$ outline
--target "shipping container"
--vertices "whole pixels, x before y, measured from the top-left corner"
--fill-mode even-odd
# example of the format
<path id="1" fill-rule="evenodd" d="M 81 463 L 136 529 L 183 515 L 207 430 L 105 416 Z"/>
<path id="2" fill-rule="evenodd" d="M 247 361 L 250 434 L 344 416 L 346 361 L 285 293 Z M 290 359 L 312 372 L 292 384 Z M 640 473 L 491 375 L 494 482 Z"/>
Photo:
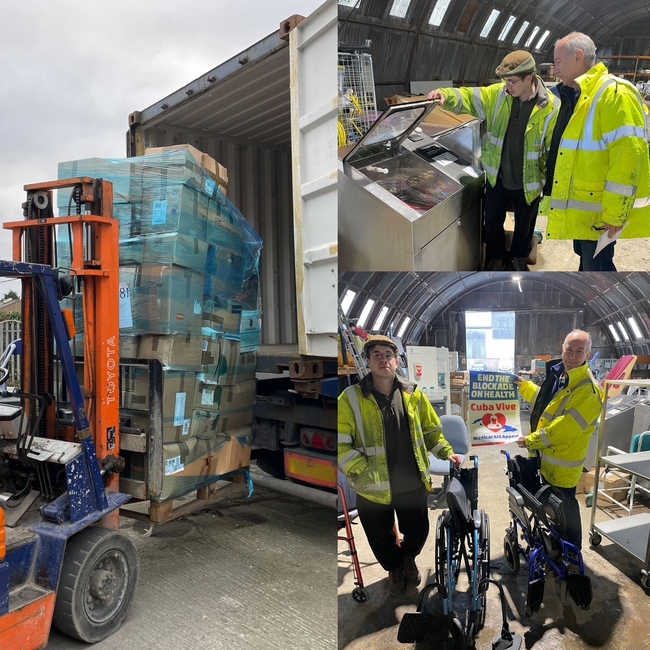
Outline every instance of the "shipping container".
<path id="1" fill-rule="evenodd" d="M 337 123 L 337 3 L 329 0 L 306 18 L 295 15 L 282 22 L 275 32 L 166 97 L 128 116 L 127 157 L 143 155 L 147 149 L 189 143 L 228 169 L 228 196 L 263 239 L 260 269 L 262 304 L 262 340 L 257 367 L 258 384 L 253 441 L 259 465 L 274 475 L 284 476 L 285 470 L 299 480 L 308 480 L 309 467 L 318 475 L 317 484 L 334 488 L 336 436 L 337 266 L 337 176 L 336 153 Z M 295 456 L 285 458 L 284 450 L 301 448 L 306 457 L 294 474 Z M 324 480 L 322 460 L 332 468 Z"/>

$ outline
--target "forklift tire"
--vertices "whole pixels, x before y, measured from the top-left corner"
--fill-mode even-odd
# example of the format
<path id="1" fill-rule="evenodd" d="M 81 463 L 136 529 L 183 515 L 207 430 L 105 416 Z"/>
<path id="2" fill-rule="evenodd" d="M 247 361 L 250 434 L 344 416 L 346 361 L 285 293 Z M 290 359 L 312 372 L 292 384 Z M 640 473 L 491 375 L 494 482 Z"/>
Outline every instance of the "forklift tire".
<path id="1" fill-rule="evenodd" d="M 131 606 L 135 593 L 139 570 L 137 551 L 132 541 L 126 536 L 108 529 L 89 527 L 74 535 L 67 543 L 53 616 L 53 623 L 56 628 L 68 636 L 90 643 L 98 642 L 112 635 L 120 626 Z"/>

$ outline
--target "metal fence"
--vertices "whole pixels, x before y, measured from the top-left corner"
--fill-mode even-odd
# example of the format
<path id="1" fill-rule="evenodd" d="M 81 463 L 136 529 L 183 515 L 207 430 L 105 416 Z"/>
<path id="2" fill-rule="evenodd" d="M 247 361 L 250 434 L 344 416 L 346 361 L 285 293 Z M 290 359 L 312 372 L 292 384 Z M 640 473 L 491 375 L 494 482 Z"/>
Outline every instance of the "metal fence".
<path id="1" fill-rule="evenodd" d="M 9 320 L 0 322 L 0 356 L 11 343 L 21 338 L 21 321 Z M 20 386 L 20 367 L 19 358 L 14 355 L 9 359 L 9 373 L 7 381 L 8 386 Z"/>

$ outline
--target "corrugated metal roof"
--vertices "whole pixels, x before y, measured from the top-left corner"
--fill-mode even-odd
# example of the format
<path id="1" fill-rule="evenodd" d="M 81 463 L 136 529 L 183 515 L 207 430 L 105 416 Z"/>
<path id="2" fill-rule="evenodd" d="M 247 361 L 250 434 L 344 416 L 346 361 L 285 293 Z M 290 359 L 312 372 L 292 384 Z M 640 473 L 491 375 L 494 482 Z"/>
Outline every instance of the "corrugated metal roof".
<path id="1" fill-rule="evenodd" d="M 476 2 L 472 0 L 452 0 L 440 27 L 433 27 L 428 21 L 437 0 L 413 0 L 405 17 L 400 19 L 389 15 L 391 3 L 381 0 L 361 0 L 356 8 L 339 6 L 339 41 L 348 44 L 360 44 L 370 38 L 378 99 L 397 93 L 410 92 L 410 81 L 450 80 L 465 84 L 479 84 L 495 78 L 494 71 L 505 54 L 516 49 L 529 49 L 534 52 L 538 64 L 552 61 L 555 41 L 572 31 L 581 31 L 590 35 L 598 47 L 612 47 L 612 54 L 650 54 L 650 39 L 629 45 L 628 40 L 650 32 L 650 3 L 646 0 L 538 0 L 513 0 L 501 2 Z M 484 39 L 479 35 L 493 9 L 501 11 L 488 36 Z M 516 19 L 506 38 L 499 42 L 498 36 L 512 14 Z M 518 45 L 512 42 L 525 20 L 529 23 Z M 538 40 L 547 29 L 550 33 L 540 50 L 535 50 Z M 529 48 L 524 46 L 536 26 L 538 31 Z"/>
<path id="2" fill-rule="evenodd" d="M 513 274 L 493 273 L 364 273 L 347 272 L 340 274 L 339 299 L 350 289 L 357 292 L 348 312 L 348 318 L 353 320 L 358 317 L 368 297 L 374 299 L 375 304 L 367 322 L 369 328 L 384 305 L 390 307 L 384 327 L 391 323 L 399 323 L 404 314 L 410 316 L 411 321 L 402 338 L 403 342 L 416 345 L 426 340 L 428 327 L 461 302 L 465 309 L 474 291 L 482 291 L 481 305 L 497 309 L 536 309 L 543 312 L 545 308 L 585 309 L 592 325 L 600 326 L 604 337 L 616 348 L 627 343 L 614 341 L 608 328 L 609 324 L 634 315 L 643 335 L 643 340 L 627 342 L 637 353 L 647 354 L 650 349 L 650 274 L 645 272 L 617 273 L 527 273 L 521 275 L 521 293 L 512 279 Z M 485 288 L 490 290 L 491 299 L 485 296 Z"/>
<path id="3" fill-rule="evenodd" d="M 288 43 L 281 39 L 278 31 L 149 107 L 133 115 L 131 122 L 136 121 L 143 127 L 161 126 L 167 123 L 186 130 L 216 134 L 242 142 L 263 143 L 274 146 L 290 147 L 290 91 L 289 52 Z"/>

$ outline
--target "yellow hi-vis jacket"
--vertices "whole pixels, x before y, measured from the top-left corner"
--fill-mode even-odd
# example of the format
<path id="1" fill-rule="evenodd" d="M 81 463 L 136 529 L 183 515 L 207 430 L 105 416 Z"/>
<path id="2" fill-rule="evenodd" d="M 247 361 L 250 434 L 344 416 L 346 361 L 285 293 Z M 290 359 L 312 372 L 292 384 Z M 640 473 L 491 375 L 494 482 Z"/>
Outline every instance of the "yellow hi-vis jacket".
<path id="1" fill-rule="evenodd" d="M 487 130 L 487 137 L 482 151 L 481 162 L 491 186 L 495 187 L 500 166 L 505 136 L 509 122 L 513 101 L 513 97 L 506 93 L 506 83 L 499 83 L 484 87 L 439 89 L 445 98 L 444 108 L 453 112 L 470 114 L 486 122 Z M 548 91 L 542 80 L 537 76 L 538 91 L 537 102 L 533 109 L 527 124 L 524 144 L 523 177 L 525 197 L 528 205 L 541 195 L 546 179 L 546 155 L 551 143 L 552 135 L 561 101 Z"/>
<path id="2" fill-rule="evenodd" d="M 370 375 L 366 375 L 359 384 L 347 388 L 338 398 L 338 466 L 346 476 L 353 490 L 368 500 L 381 504 L 391 504 L 392 497 L 386 451 L 383 418 L 379 407 L 373 395 L 370 380 Z M 409 425 L 413 449 L 422 480 L 429 492 L 433 490 L 429 471 L 430 463 L 427 452 L 445 460 L 455 452 L 444 437 L 440 421 L 430 402 L 415 384 L 398 377 L 405 412 Z"/>
<path id="3" fill-rule="evenodd" d="M 552 486 L 571 488 L 578 484 L 586 458 L 591 436 L 596 428 L 603 401 L 603 392 L 591 373 L 588 364 L 584 364 L 568 372 L 568 385 L 556 393 L 540 417 L 536 430 L 526 438 L 527 449 L 532 452 L 539 450 L 541 454 L 541 473 Z M 529 381 L 523 381 L 519 389 L 523 398 L 533 404 L 541 388 Z"/>
<path id="4" fill-rule="evenodd" d="M 576 80 L 581 90 L 574 112 L 564 132 L 560 143 L 550 199 L 545 198 L 540 211 L 548 216 L 547 235 L 549 239 L 597 240 L 602 233 L 605 223 L 616 226 L 626 225 L 621 238 L 650 237 L 650 163 L 648 147 L 647 114 L 640 95 L 633 84 L 622 79 L 608 75 L 606 67 L 601 62 Z"/>

